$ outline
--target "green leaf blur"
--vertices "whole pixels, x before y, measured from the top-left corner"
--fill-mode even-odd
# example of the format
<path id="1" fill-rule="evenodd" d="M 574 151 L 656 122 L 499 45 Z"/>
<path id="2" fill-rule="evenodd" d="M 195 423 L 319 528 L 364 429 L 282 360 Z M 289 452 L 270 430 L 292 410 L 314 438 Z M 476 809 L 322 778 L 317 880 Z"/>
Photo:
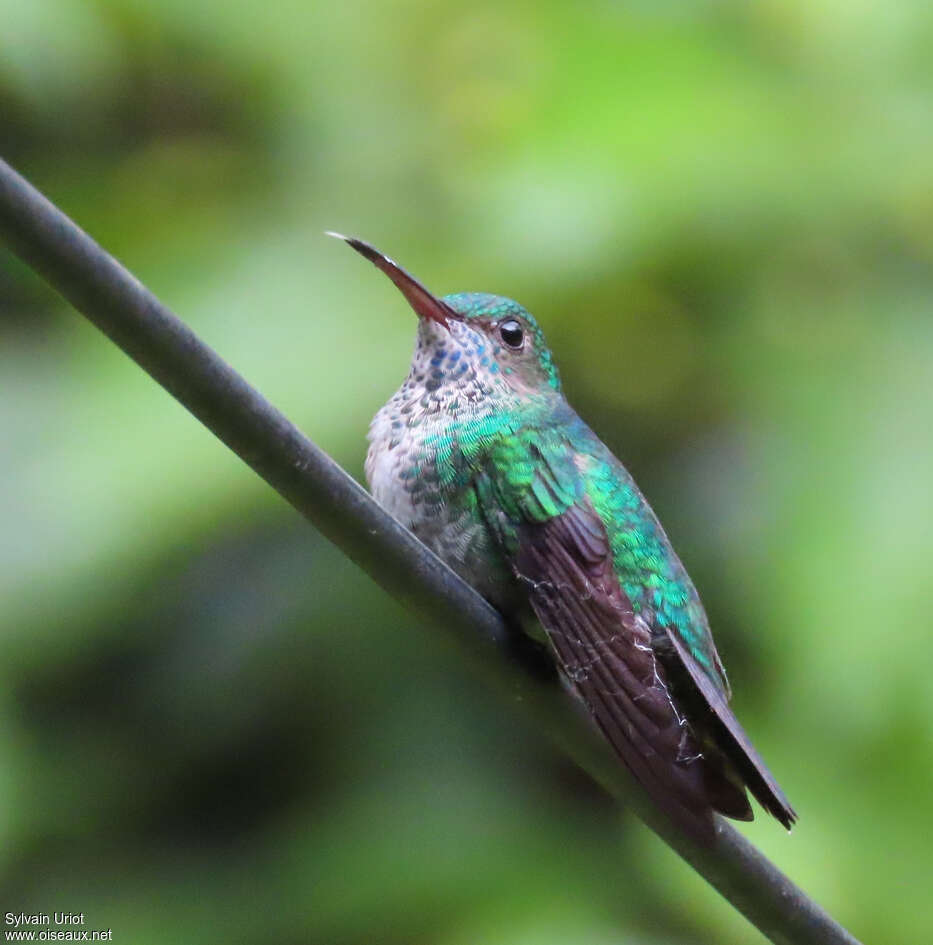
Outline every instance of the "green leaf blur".
<path id="1" fill-rule="evenodd" d="M 801 815 L 792 837 L 760 816 L 747 835 L 866 943 L 933 940 L 928 888 L 933 830 L 933 632 L 933 497 L 933 14 L 929 5 L 815 2 L 500 3 L 247 3 L 240 0 L 0 0 L 0 153 L 105 245 L 321 446 L 360 477 L 368 420 L 405 375 L 415 324 L 404 302 L 374 269 L 321 234 L 331 228 L 370 239 L 439 293 L 476 289 L 513 296 L 538 316 L 572 403 L 628 465 L 657 510 L 703 596 L 734 687 L 736 710 Z M 0 256 L 0 896 L 3 912 L 82 911 L 117 942 L 495 945 L 752 943 L 763 939 L 652 836 L 610 804 L 477 681 L 444 642 L 417 626 L 138 369 L 6 253 Z"/>

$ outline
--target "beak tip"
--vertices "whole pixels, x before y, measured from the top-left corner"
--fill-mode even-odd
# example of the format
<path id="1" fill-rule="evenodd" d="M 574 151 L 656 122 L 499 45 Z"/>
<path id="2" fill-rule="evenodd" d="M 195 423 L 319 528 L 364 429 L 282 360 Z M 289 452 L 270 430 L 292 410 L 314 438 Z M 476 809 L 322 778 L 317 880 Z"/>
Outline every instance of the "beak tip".
<path id="1" fill-rule="evenodd" d="M 432 295 L 428 290 L 391 259 L 364 241 L 354 237 L 350 237 L 333 231 L 324 231 L 326 235 L 342 240 L 384 272 L 402 293 L 419 317 L 428 318 L 448 328 L 450 320 L 457 320 L 458 316 L 446 303 Z"/>
<path id="2" fill-rule="evenodd" d="M 378 266 L 380 260 L 384 259 L 391 263 L 392 261 L 366 242 L 355 237 L 349 236 L 333 231 L 324 231 L 325 235 L 341 240 L 348 244 L 353 249 Z"/>

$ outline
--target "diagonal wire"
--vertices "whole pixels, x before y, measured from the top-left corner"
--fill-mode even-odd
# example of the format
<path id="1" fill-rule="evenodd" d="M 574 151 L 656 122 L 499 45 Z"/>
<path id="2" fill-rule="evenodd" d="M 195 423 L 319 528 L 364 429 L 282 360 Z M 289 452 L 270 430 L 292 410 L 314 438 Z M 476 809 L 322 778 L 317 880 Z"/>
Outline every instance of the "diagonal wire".
<path id="1" fill-rule="evenodd" d="M 729 824 L 717 817 L 715 843 L 703 848 L 671 827 L 591 728 L 571 709 L 560 691 L 507 658 L 511 653 L 510 636 L 501 616 L 397 521 L 381 509 L 356 482 L 179 320 L 138 280 L 0 158 L 0 236 L 14 252 L 111 339 L 375 581 L 433 627 L 442 627 L 457 639 L 478 670 L 614 797 L 633 809 L 670 846 L 773 942 L 779 945 L 860 945 L 851 935 Z"/>

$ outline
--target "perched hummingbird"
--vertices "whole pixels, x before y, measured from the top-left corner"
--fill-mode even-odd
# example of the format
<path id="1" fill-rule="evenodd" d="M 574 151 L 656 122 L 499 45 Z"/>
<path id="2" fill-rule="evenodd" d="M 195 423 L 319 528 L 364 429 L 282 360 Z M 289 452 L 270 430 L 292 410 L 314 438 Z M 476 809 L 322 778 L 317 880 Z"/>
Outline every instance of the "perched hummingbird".
<path id="1" fill-rule="evenodd" d="M 438 298 L 386 256 L 361 240 L 338 235 L 390 277 L 419 317 L 417 339 L 408 377 L 371 423 L 365 471 L 374 498 L 512 621 L 542 640 L 568 689 L 578 696 L 623 762 L 667 815 L 699 838 L 712 837 L 714 810 L 743 821 L 754 818 L 745 788 L 789 830 L 797 816 L 727 704 L 731 692 L 698 594 L 657 519 L 629 473 L 567 403 L 552 356 L 534 317 L 512 299 L 484 293 L 453 294 Z"/>

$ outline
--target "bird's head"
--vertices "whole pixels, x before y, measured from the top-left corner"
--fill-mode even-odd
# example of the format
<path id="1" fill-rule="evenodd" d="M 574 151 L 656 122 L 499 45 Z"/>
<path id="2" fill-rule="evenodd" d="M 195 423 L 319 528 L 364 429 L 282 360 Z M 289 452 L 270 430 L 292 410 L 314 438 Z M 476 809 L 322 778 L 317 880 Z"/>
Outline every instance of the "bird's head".
<path id="1" fill-rule="evenodd" d="M 559 376 L 541 330 L 533 316 L 518 303 L 505 297 L 484 293 L 461 293 L 437 297 L 392 260 L 362 240 L 331 233 L 346 242 L 385 273 L 401 291 L 419 318 L 417 341 L 412 363 L 412 375 L 418 377 L 429 391 L 464 378 L 479 379 L 487 391 L 523 395 L 561 391 Z"/>

